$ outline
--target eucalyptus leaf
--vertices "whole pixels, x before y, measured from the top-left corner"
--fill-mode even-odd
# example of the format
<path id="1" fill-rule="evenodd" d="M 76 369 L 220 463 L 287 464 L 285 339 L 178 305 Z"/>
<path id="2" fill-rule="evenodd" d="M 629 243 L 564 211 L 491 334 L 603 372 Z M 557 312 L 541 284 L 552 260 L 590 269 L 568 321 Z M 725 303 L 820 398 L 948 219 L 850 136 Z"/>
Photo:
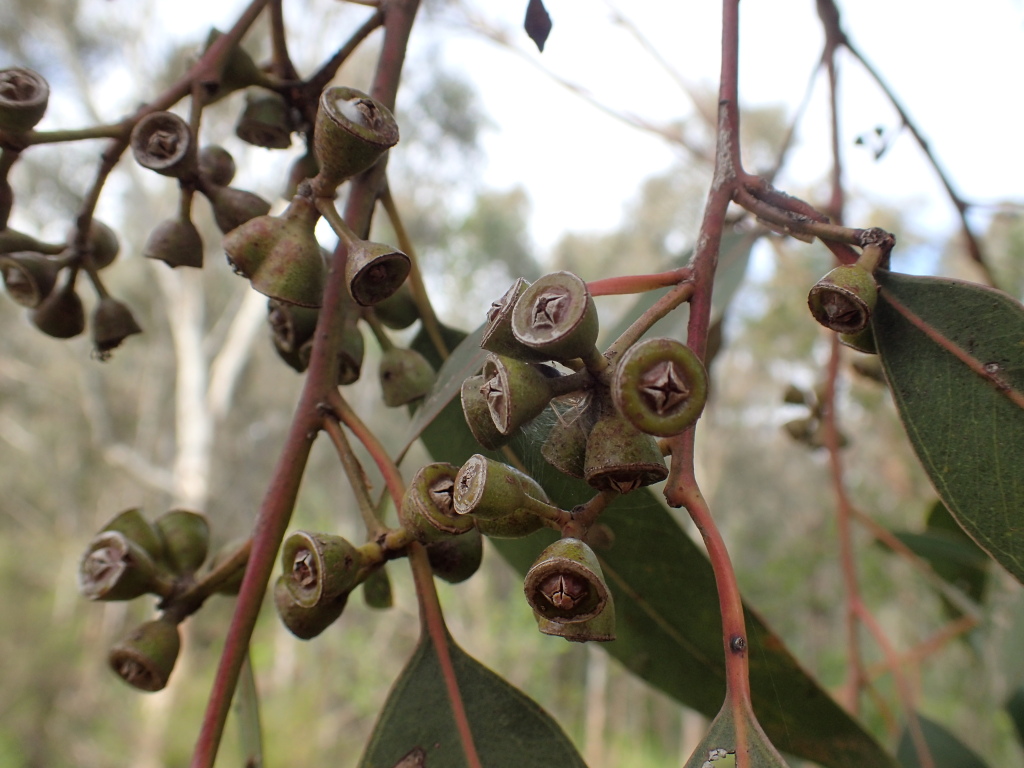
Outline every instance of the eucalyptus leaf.
<path id="1" fill-rule="evenodd" d="M 453 675 L 464 706 L 477 753 L 483 765 L 492 768 L 586 768 L 585 764 L 559 725 L 531 699 L 464 652 L 445 631 L 450 668 L 443 664 L 429 634 L 425 631 L 407 665 L 393 686 L 359 766 L 363 768 L 394 768 L 407 759 L 409 765 L 443 768 L 468 768 L 445 681 L 445 675 Z"/>
<path id="2" fill-rule="evenodd" d="M 923 716 L 917 715 L 923 735 L 935 768 L 989 768 L 984 760 L 960 741 L 957 737 L 941 725 Z M 901 738 L 898 751 L 898 759 L 902 768 L 921 768 L 925 763 L 920 759 L 908 730 L 905 729 Z"/>
<path id="3" fill-rule="evenodd" d="M 706 734 L 683 768 L 764 768 L 787 768 L 787 764 L 765 735 L 755 718 L 746 707 L 734 708 L 732 700 L 727 698 L 721 709 L 710 725 Z M 746 742 L 745 749 L 738 744 L 738 734 L 741 729 Z M 742 721 L 738 725 L 737 718 Z"/>
<path id="4" fill-rule="evenodd" d="M 1024 583 L 1024 471 L 1024 307 L 1004 293 L 978 285 L 945 278 L 917 277 L 880 271 L 877 276 L 880 289 L 872 326 L 882 364 L 899 413 L 915 451 L 946 507 L 972 539 L 1015 577 Z"/>

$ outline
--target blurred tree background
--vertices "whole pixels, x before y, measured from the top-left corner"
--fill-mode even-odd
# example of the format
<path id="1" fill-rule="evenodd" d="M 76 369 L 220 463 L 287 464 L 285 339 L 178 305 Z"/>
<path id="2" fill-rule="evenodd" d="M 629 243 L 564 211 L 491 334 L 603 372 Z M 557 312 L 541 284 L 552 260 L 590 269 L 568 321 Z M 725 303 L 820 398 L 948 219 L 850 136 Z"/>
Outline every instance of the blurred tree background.
<path id="1" fill-rule="evenodd" d="M 112 289 L 133 307 L 144 330 L 105 364 L 91 360 L 88 340 L 54 341 L 32 330 L 12 301 L 0 301 L 0 648 L 0 766 L 37 768 L 183 765 L 190 754 L 232 604 L 220 597 L 186 625 L 185 651 L 167 691 L 140 697 L 106 670 L 105 649 L 143 616 L 141 602 L 89 604 L 77 595 L 75 574 L 83 545 L 114 513 L 138 506 L 150 517 L 178 505 L 205 510 L 217 545 L 244 534 L 259 505 L 299 390 L 300 378 L 276 358 L 265 325 L 265 302 L 226 269 L 214 244 L 202 273 L 172 271 L 139 255 L 148 230 L 175 204 L 174 188 L 123 163 L 97 213 L 121 235 L 121 257 L 108 273 Z M 807 416 L 808 407 L 783 401 L 791 384 L 811 394 L 821 381 L 829 340 L 804 309 L 806 290 L 831 264 L 827 251 L 762 233 L 745 279 L 722 319 L 722 349 L 712 364 L 713 394 L 699 437 L 699 467 L 735 559 L 745 595 L 825 686 L 838 691 L 846 674 L 833 503 L 824 450 L 791 437 L 784 424 Z M 416 52 L 398 103 L 403 142 L 391 160 L 391 183 L 445 323 L 470 330 L 513 277 L 569 268 L 588 279 L 624 272 L 656 271 L 686 258 L 710 176 L 709 159 L 688 153 L 635 191 L 616 232 L 569 232 L 547 253 L 530 242 L 530 188 L 486 189 L 473 178 L 484 132 L 493 128 L 464 72 L 436 68 L 429 44 Z M 553 712 L 593 767 L 681 765 L 701 732 L 702 719 L 636 680 L 601 651 L 539 635 L 514 573 L 489 549 L 482 574 L 463 585 L 440 589 L 450 627 L 463 646 Z M 296 641 L 268 609 L 257 627 L 252 654 L 264 710 L 268 765 L 355 764 L 391 684 L 416 641 L 415 598 L 403 562 L 389 567 L 397 603 L 391 611 L 372 611 L 353 598 L 340 622 L 311 644 Z M 94 4 L 84 0 L 8 0 L 0 14 L 0 65 L 25 65 L 45 73 L 54 91 L 49 118 L 60 125 L 102 122 L 128 111 L 175 75 L 197 48 L 137 35 L 154 17 L 153 3 Z M 1024 681 L 1024 608 L 1019 587 L 993 567 L 975 625 L 925 657 L 905 659 L 927 716 L 945 723 L 993 765 L 1024 765 L 1002 702 Z M 872 375 L 872 362 L 849 355 L 840 393 L 851 489 L 857 507 L 887 529 L 922 531 L 935 494 L 912 456 L 885 389 Z M 900 649 L 912 649 L 944 627 L 950 615 L 933 583 L 858 530 L 858 552 L 865 597 Z M 15 227 L 58 241 L 73 218 L 94 164 L 97 142 L 33 150 L 15 170 Z M 206 112 L 204 130 L 236 155 L 240 185 L 280 205 L 281 182 L 302 147 L 275 153 L 248 147 L 232 135 L 242 96 L 237 93 Z M 346 482 L 327 446 L 316 446 L 292 527 L 354 532 L 357 523 Z M 1024 222 L 1011 210 L 992 217 L 985 240 L 1003 287 L 1024 297 Z M 300 71 L 313 65 L 326 37 L 357 22 L 352 7 L 302 0 L 295 12 L 321 18 L 297 52 Z M 747 115 L 747 155 L 758 168 L 774 159 L 791 115 L 778 108 Z M 882 739 L 894 745 L 902 725 L 891 715 L 892 683 L 878 667 L 880 701 L 865 714 Z M 348 395 L 358 409 L 377 408 L 376 349 L 370 342 L 363 378 Z M 338 80 L 365 88 L 373 58 L 371 49 L 345 66 Z M 403 444 L 405 420 L 392 414 L 373 419 L 392 448 Z M 913 226 L 881 210 L 872 220 L 913 245 Z M 207 207 L 200 203 L 196 221 L 209 244 L 220 243 Z M 600 301 L 607 328 L 632 300 Z M 443 27 L 428 15 L 418 33 L 443 45 Z M 952 241 L 940 270 L 954 274 L 962 260 Z M 230 737 L 218 765 L 239 764 Z M 690 126 L 691 140 L 711 146 L 711 132 Z M 813 201 L 817 190 L 793 190 Z M 866 642 L 869 661 L 882 657 Z"/>

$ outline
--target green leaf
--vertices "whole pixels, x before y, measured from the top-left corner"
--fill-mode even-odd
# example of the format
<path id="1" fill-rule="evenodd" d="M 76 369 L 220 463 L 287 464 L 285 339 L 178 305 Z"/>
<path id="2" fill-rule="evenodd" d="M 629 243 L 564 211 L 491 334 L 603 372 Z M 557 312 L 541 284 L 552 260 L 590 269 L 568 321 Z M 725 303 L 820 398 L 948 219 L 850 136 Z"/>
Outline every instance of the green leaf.
<path id="1" fill-rule="evenodd" d="M 618 640 L 601 645 L 635 674 L 682 703 L 712 718 L 720 709 L 725 692 L 720 610 L 712 570 L 706 557 L 652 492 L 643 488 L 620 498 L 602 514 L 601 522 L 610 525 L 615 537 L 610 550 L 597 551 L 616 606 Z M 816 761 L 827 768 L 888 768 L 895 765 L 891 756 L 808 675 L 757 615 L 748 610 L 749 655 L 755 712 L 769 737 L 780 750 Z M 566 510 L 590 497 L 594 491 L 583 483 L 560 474 L 539 456 L 544 434 L 543 416 L 511 444 L 532 476 L 542 484 L 554 502 Z M 502 460 L 504 456 L 480 450 L 466 427 L 458 401 L 452 401 L 423 433 L 423 441 L 435 460 L 461 464 L 475 452 Z M 525 573 L 543 548 L 554 539 L 555 533 L 546 529 L 522 540 L 491 540 L 503 556 L 521 573 Z"/>
<path id="2" fill-rule="evenodd" d="M 727 699 L 710 725 L 707 733 L 686 763 L 684 768 L 736 768 L 737 764 L 747 768 L 787 768 L 785 761 L 767 738 L 754 716 L 744 707 L 737 713 L 731 700 Z M 746 737 L 746 750 L 741 750 L 737 745 L 736 715 L 741 719 Z"/>
<path id="3" fill-rule="evenodd" d="M 464 652 L 445 631 L 445 636 L 453 670 L 466 711 L 475 745 L 482 764 L 488 768 L 585 768 L 584 762 L 557 723 L 531 699 Z M 359 766 L 363 768 L 393 768 L 417 749 L 422 750 L 424 761 L 409 760 L 410 765 L 444 768 L 460 768 L 467 766 L 444 680 L 445 671 L 428 634 L 424 632 L 409 662 L 393 686 Z"/>
<path id="4" fill-rule="evenodd" d="M 1007 701 L 1005 708 L 1013 723 L 1019 739 L 1024 746 L 1024 686 L 1019 686 L 1013 693 Z"/>
<path id="5" fill-rule="evenodd" d="M 916 453 L 947 509 L 973 540 L 1015 577 L 1024 583 L 1024 471 L 1024 307 L 1005 294 L 985 287 L 945 278 L 915 277 L 880 271 L 877 276 L 881 290 L 871 323 L 881 359 L 898 411 Z"/>
<path id="6" fill-rule="evenodd" d="M 988 768 L 984 760 L 960 741 L 949 731 L 939 724 L 925 717 L 918 715 L 925 742 L 936 768 Z M 898 752 L 898 759 L 902 768 L 921 768 L 921 762 L 908 730 L 905 729 L 900 741 Z"/>

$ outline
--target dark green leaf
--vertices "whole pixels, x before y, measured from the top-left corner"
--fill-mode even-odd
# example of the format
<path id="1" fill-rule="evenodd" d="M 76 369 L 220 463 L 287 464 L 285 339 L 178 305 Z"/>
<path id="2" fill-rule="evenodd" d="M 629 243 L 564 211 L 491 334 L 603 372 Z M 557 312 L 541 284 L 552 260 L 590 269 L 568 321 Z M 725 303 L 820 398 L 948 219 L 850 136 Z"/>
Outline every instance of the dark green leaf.
<path id="1" fill-rule="evenodd" d="M 618 640 L 601 645 L 634 673 L 689 707 L 712 717 L 718 712 L 724 697 L 724 661 L 721 634 L 721 619 L 712 570 L 706 557 L 651 491 L 640 489 L 617 500 L 600 518 L 612 528 L 615 538 L 611 549 L 597 552 L 616 605 Z M 813 760 L 830 768 L 887 768 L 896 764 L 870 735 L 829 697 L 801 667 L 759 617 L 749 610 L 747 616 L 751 645 L 750 662 L 755 711 L 769 737 L 780 750 Z M 568 509 L 593 495 L 589 486 L 558 473 L 540 457 L 539 447 L 544 438 L 544 425 L 534 423 L 512 445 L 530 472 L 543 485 L 555 503 Z M 435 460 L 461 464 L 473 453 L 483 453 L 466 428 L 458 402 L 453 400 L 423 434 L 423 440 Z M 523 574 L 555 534 L 547 529 L 522 540 L 492 540 L 504 557 Z"/>
<path id="2" fill-rule="evenodd" d="M 918 714 L 924 738 L 936 768 L 988 768 L 984 760 L 958 740 L 954 735 L 939 724 Z M 905 729 L 900 741 L 898 752 L 898 759 L 902 768 L 921 768 L 922 763 L 915 748 L 909 732 Z"/>
<path id="3" fill-rule="evenodd" d="M 727 699 L 710 725 L 706 734 L 683 768 L 703 768 L 709 763 L 716 768 L 734 768 L 738 765 L 748 768 L 787 768 L 786 764 L 772 743 L 768 740 L 760 726 L 747 708 L 741 708 L 738 715 L 731 700 Z M 747 742 L 745 751 L 737 743 L 736 717 L 743 719 Z"/>
<path id="4" fill-rule="evenodd" d="M 1016 689 L 1007 702 L 1005 708 L 1013 723 L 1020 741 L 1024 746 L 1024 686 L 1021 686 Z"/>
<path id="5" fill-rule="evenodd" d="M 567 737 L 555 721 L 527 696 L 465 653 L 446 632 L 447 647 L 479 757 L 487 768 L 586 768 L 584 763 Z M 454 718 L 437 651 L 425 632 L 410 660 L 393 687 L 360 764 L 360 768 L 394 768 L 405 757 L 418 748 L 422 751 L 426 768 L 461 768 L 467 765 Z"/>
<path id="6" fill-rule="evenodd" d="M 1019 580 L 1024 582 L 1024 471 L 1024 410 L 1021 405 L 1024 389 L 1024 307 L 1003 293 L 977 285 L 949 279 L 907 276 L 882 271 L 878 275 L 880 294 L 872 322 L 879 353 L 898 410 L 915 451 L 945 505 L 970 537 Z"/>

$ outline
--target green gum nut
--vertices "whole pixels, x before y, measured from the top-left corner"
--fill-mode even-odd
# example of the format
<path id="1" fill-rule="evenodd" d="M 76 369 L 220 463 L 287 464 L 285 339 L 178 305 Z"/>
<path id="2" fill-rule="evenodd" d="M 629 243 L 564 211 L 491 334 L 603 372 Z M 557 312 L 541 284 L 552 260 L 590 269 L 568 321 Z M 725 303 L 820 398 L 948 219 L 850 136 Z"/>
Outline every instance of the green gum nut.
<path id="1" fill-rule="evenodd" d="M 399 519 L 403 527 L 407 528 L 419 542 L 427 544 L 467 533 L 475 527 L 474 517 L 459 514 L 455 509 L 453 498 L 455 483 L 459 468 L 448 463 L 433 463 L 420 468 L 413 477 L 403 497 L 399 513 Z"/>
<path id="2" fill-rule="evenodd" d="M 91 326 L 94 349 L 98 358 L 105 361 L 113 350 L 119 346 L 129 336 L 143 332 L 127 305 L 109 296 L 102 296 L 93 312 Z"/>
<path id="3" fill-rule="evenodd" d="M 393 607 L 393 597 L 391 583 L 386 568 L 381 566 L 370 573 L 364 581 L 362 585 L 364 600 L 368 607 L 376 609 L 385 609 Z"/>
<path id="4" fill-rule="evenodd" d="M 527 573 L 524 583 L 524 593 L 536 616 L 558 624 L 572 624 L 593 620 L 610 607 L 610 595 L 598 560 L 592 549 L 583 541 L 573 538 L 563 538 L 547 547 Z"/>
<path id="5" fill-rule="evenodd" d="M 485 379 L 482 374 L 465 378 L 461 387 L 461 402 L 465 420 L 477 442 L 485 449 L 494 450 L 508 443 L 512 436 L 503 434 L 499 431 L 492 418 L 488 402 L 484 394 L 485 384 Z"/>
<path id="6" fill-rule="evenodd" d="M 499 355 L 534 362 L 543 362 L 551 358 L 525 345 L 516 338 L 512 330 L 512 314 L 517 301 L 531 284 L 520 276 L 500 299 L 492 303 L 487 315 L 487 320 L 481 340 L 481 348 Z"/>
<path id="7" fill-rule="evenodd" d="M 211 205 L 215 222 L 222 233 L 228 233 L 245 223 L 255 218 L 267 215 L 270 209 L 270 203 L 254 193 L 232 187 L 219 186 L 205 181 L 201 179 L 200 190 L 208 199 Z"/>
<path id="8" fill-rule="evenodd" d="M 843 333 L 839 334 L 839 339 L 840 343 L 857 351 L 867 354 L 876 355 L 878 351 L 872 327 L 870 324 L 860 331 L 855 333 Z"/>
<path id="9" fill-rule="evenodd" d="M 855 334 L 867 328 L 877 299 L 877 287 L 873 276 L 865 267 L 858 264 L 838 266 L 822 278 L 811 289 L 808 296 L 808 306 L 815 319 L 826 328 L 842 334 Z"/>
<path id="10" fill-rule="evenodd" d="M 581 479 L 585 477 L 585 464 L 587 439 L 595 421 L 596 408 L 591 407 L 591 399 L 586 397 L 580 398 L 576 397 L 574 403 L 564 408 L 562 403 L 554 401 L 557 417 L 541 450 L 542 456 L 553 466 L 564 474 Z"/>
<path id="11" fill-rule="evenodd" d="M 365 351 L 365 343 L 361 331 L 354 320 L 345 326 L 340 348 L 338 352 L 339 361 L 338 384 L 343 386 L 356 382 L 360 377 Z"/>
<path id="12" fill-rule="evenodd" d="M 667 477 L 668 472 L 661 451 L 655 438 L 638 430 L 612 407 L 606 410 L 590 431 L 586 447 L 584 478 L 588 484 L 599 490 L 609 490 L 624 494 L 643 486 L 659 482 Z"/>
<path id="13" fill-rule="evenodd" d="M 136 544 L 119 531 L 109 530 L 100 533 L 91 540 L 80 562 L 78 573 L 78 586 L 82 595 L 93 601 L 115 601 L 130 600 L 154 590 L 158 582 L 158 566 L 142 546 Z"/>
<path id="14" fill-rule="evenodd" d="M 359 240 L 349 248 L 346 261 L 346 278 L 352 298 L 361 306 L 373 306 L 393 295 L 403 283 L 411 271 L 411 261 L 407 255 L 389 245 Z"/>
<path id="15" fill-rule="evenodd" d="M 412 325 L 420 316 L 407 280 L 390 296 L 374 305 L 374 312 L 382 324 L 393 330 L 402 330 Z"/>
<path id="16" fill-rule="evenodd" d="M 296 196 L 280 216 L 259 216 L 230 231 L 224 238 L 223 245 L 229 262 L 237 273 L 249 279 L 253 288 L 263 294 L 281 301 L 302 306 L 317 307 L 321 305 L 326 271 L 321 249 L 315 237 L 314 230 L 319 214 L 310 198 Z"/>
<path id="17" fill-rule="evenodd" d="M 280 355 L 288 361 L 287 355 L 297 355 L 306 343 L 312 339 L 319 316 L 319 308 L 303 307 L 271 298 L 268 302 L 267 311 L 267 319 L 273 344 Z M 305 370 L 305 364 L 300 370 Z"/>
<path id="18" fill-rule="evenodd" d="M 426 546 L 427 557 L 434 575 L 452 584 L 461 583 L 474 575 L 481 565 L 483 554 L 483 539 L 480 531 L 475 527 L 470 529 L 463 535 L 434 542 Z"/>
<path id="19" fill-rule="evenodd" d="M 131 133 L 131 149 L 137 163 L 162 175 L 183 179 L 196 176 L 198 171 L 197 148 L 188 123 L 176 114 L 170 112 L 162 111 L 148 114 L 137 123 Z"/>
<path id="20" fill-rule="evenodd" d="M 208 521 L 204 515 L 193 511 L 177 509 L 161 514 L 153 524 L 163 543 L 166 562 L 175 573 L 181 575 L 192 574 L 204 563 L 208 554 L 210 533 Z"/>
<path id="21" fill-rule="evenodd" d="M 456 512 L 462 515 L 473 515 L 482 534 L 498 538 L 516 538 L 527 535 L 543 527 L 543 521 L 533 510 L 550 506 L 547 495 L 536 481 L 512 467 L 476 454 L 465 463 L 457 475 L 453 499 Z"/>
<path id="22" fill-rule="evenodd" d="M 467 460 L 457 473 L 453 495 L 453 504 L 456 512 L 461 515 L 474 515 L 478 520 L 499 518 L 518 509 L 528 507 L 532 500 L 548 504 L 548 498 L 542 488 L 533 479 L 512 467 L 479 454 L 475 454 Z"/>
<path id="23" fill-rule="evenodd" d="M 532 364 L 511 358 L 499 356 L 492 353 L 486 358 L 483 368 L 484 383 L 480 390 L 487 403 L 492 420 L 500 433 L 510 435 L 545 410 L 556 391 L 554 383 L 558 379 L 550 379 Z"/>
<path id="24" fill-rule="evenodd" d="M 575 623 L 560 623 L 535 614 L 539 631 L 544 634 L 561 637 L 570 642 L 608 642 L 616 640 L 614 606 L 609 592 L 609 602 L 605 609 L 597 616 L 592 619 Z"/>
<path id="25" fill-rule="evenodd" d="M 293 597 L 297 605 L 306 608 L 333 604 L 344 598 L 362 581 L 366 564 L 364 556 L 353 544 L 340 536 L 300 531 L 294 533 L 285 540 L 281 556 L 284 584 Z"/>
<path id="26" fill-rule="evenodd" d="M 316 176 L 319 170 L 315 155 L 310 152 L 306 152 L 291 163 L 288 177 L 282 197 L 288 201 L 295 196 L 301 183 Z"/>
<path id="27" fill-rule="evenodd" d="M 664 437 L 673 436 L 683 431 L 697 420 L 702 412 L 707 398 L 708 380 L 706 370 L 697 355 L 686 345 L 669 338 L 657 338 L 638 343 L 626 351 L 616 367 L 611 386 L 612 397 L 617 410 L 638 429 L 647 434 Z"/>
<path id="28" fill-rule="evenodd" d="M 312 639 L 320 634 L 340 617 L 347 603 L 349 593 L 343 593 L 331 601 L 325 601 L 312 606 L 303 605 L 296 597 L 291 586 L 292 578 L 287 574 L 282 574 L 275 583 L 274 594 L 275 606 L 284 625 L 297 637 L 304 640 Z"/>
<path id="29" fill-rule="evenodd" d="M 544 276 L 527 288 L 515 303 L 511 324 L 514 337 L 523 344 L 553 360 L 566 360 L 591 356 L 594 351 L 599 329 L 597 310 L 584 281 L 570 272 L 556 272 Z"/>
<path id="30" fill-rule="evenodd" d="M 220 77 L 216 90 L 209 94 L 208 101 L 215 101 L 232 92 L 256 85 L 262 84 L 268 79 L 248 53 L 240 44 L 236 43 L 225 58 Z M 209 32 L 204 49 L 205 52 L 224 34 L 214 27 Z"/>
<path id="31" fill-rule="evenodd" d="M 151 692 L 162 690 L 167 684 L 180 650 L 180 634 L 176 624 L 168 620 L 161 619 L 143 623 L 134 629 L 111 648 L 108 657 L 108 664 L 118 676 L 128 684 L 142 691 Z"/>
<path id="32" fill-rule="evenodd" d="M 77 336 L 85 330 L 85 317 L 83 304 L 75 289 L 75 274 L 70 274 L 64 284 L 52 292 L 35 308 L 29 312 L 29 321 L 44 333 L 52 337 L 63 339 Z"/>
<path id="33" fill-rule="evenodd" d="M 158 563 L 164 560 L 164 549 L 162 541 L 154 526 L 143 517 L 139 508 L 130 508 L 117 514 L 102 528 L 101 532 L 113 531 L 121 533 L 130 541 L 142 548 L 153 561 Z"/>
<path id="34" fill-rule="evenodd" d="M 395 145 L 399 139 L 399 130 L 391 111 L 385 106 L 364 93 L 352 88 L 336 86 L 327 88 L 321 93 L 314 131 L 314 151 L 321 170 L 313 183 L 318 195 L 330 195 L 340 183 L 372 166 L 386 150 Z"/>
<path id="35" fill-rule="evenodd" d="M 31 130 L 42 118 L 47 107 L 49 94 L 49 87 L 47 82 L 42 76 L 30 69 L 17 67 L 13 68 L 0 69 L 0 130 L 8 131 L 12 133 L 22 133 Z"/>
<path id="36" fill-rule="evenodd" d="M 15 252 L 0 255 L 0 273 L 9 296 L 19 305 L 31 309 L 38 307 L 52 291 L 55 285 L 60 266 L 59 262 L 40 253 L 30 252 Z"/>
<path id="37" fill-rule="evenodd" d="M 228 186 L 235 176 L 236 164 L 231 154 L 225 149 L 218 145 L 208 145 L 200 149 L 198 156 L 199 173 L 201 177 L 211 184 L 224 187 Z"/>
<path id="38" fill-rule="evenodd" d="M 379 365 L 379 377 L 384 404 L 389 407 L 398 407 L 422 398 L 429 393 L 436 377 L 434 369 L 424 356 L 415 350 L 394 347 L 384 352 Z"/>
<path id="39" fill-rule="evenodd" d="M 282 95 L 270 90 L 255 88 L 247 91 L 245 106 L 235 128 L 236 135 L 244 141 L 255 146 L 272 149 L 287 149 L 291 144 L 291 134 L 295 127 L 291 117 L 291 108 Z"/>
<path id="40" fill-rule="evenodd" d="M 163 220 L 150 233 L 143 248 L 143 257 L 162 261 L 173 268 L 182 266 L 186 267 L 201 268 L 204 262 L 204 249 L 200 234 L 190 219 L 179 218 Z"/>

